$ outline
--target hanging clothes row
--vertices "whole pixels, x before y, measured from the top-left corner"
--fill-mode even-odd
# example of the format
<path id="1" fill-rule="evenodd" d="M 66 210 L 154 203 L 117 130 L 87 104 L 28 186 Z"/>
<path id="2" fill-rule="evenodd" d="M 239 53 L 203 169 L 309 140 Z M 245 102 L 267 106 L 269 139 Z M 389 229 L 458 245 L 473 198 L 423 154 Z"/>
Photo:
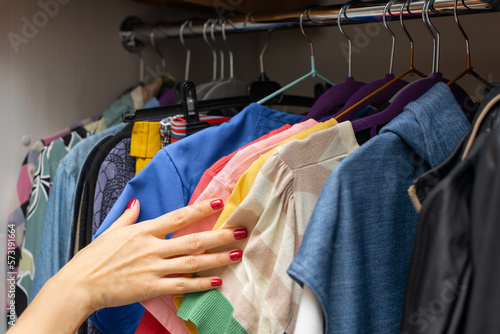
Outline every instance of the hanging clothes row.
<path id="1" fill-rule="evenodd" d="M 142 203 L 138 222 L 150 220 L 176 209 L 211 198 L 221 198 L 226 204 L 222 211 L 165 237 L 176 238 L 198 232 L 243 226 L 248 230 L 248 238 L 231 247 L 243 248 L 242 261 L 232 266 L 195 273 L 199 276 L 218 275 L 225 282 L 219 289 L 182 295 L 166 295 L 126 306 L 99 310 L 80 328 L 79 333 L 397 333 L 497 333 L 498 289 L 492 288 L 498 271 L 488 272 L 496 249 L 494 224 L 498 219 L 493 205 L 495 184 L 498 100 L 500 91 L 473 71 L 467 48 L 467 68 L 449 81 L 439 70 L 439 52 L 433 55 L 434 65 L 430 77 L 415 68 L 413 61 L 413 42 L 403 23 L 413 5 L 407 0 L 397 6 L 400 23 L 411 45 L 409 68 L 397 76 L 392 72 L 393 46 L 389 74 L 368 84 L 354 79 L 349 68 L 346 81 L 335 85 L 316 71 L 313 44 L 303 29 L 313 16 L 307 9 L 286 25 L 298 24 L 310 47 L 311 71 L 282 88 L 267 78 L 261 61 L 260 86 L 237 82 L 232 69 L 228 80 L 216 76 L 217 52 L 214 52 L 214 80 L 202 86 L 183 81 L 174 85 L 164 66 L 162 76 L 147 85 L 142 84 L 123 94 L 102 116 L 86 120 L 36 143 L 28 154 L 18 178 L 17 204 L 8 220 L 16 227 L 18 261 L 16 267 L 16 312 L 19 316 L 48 280 L 78 252 L 109 228 L 121 215 L 133 197 Z M 225 43 L 226 26 L 240 24 L 234 19 L 205 21 L 200 31 L 187 20 L 178 32 L 184 48 L 184 30 L 201 33 L 208 44 L 214 46 L 217 23 Z M 284 94 L 288 88 L 311 77 L 320 77 L 328 86 L 318 99 Z M 485 86 L 484 104 L 474 103 L 456 81 L 469 72 Z M 439 49 L 439 35 L 428 16 L 435 8 L 432 1 L 419 2 L 421 17 Z M 395 38 L 384 20 L 395 14 L 396 0 L 377 7 L 388 31 Z M 270 108 L 277 105 L 310 107 L 306 114 L 291 114 Z M 342 29 L 343 18 L 353 3 L 340 6 L 336 13 L 339 30 L 351 42 Z M 453 13 L 468 45 L 468 40 L 458 20 L 458 2 L 454 0 Z M 187 47 L 185 79 L 189 77 L 190 51 Z M 415 74 L 423 77 L 409 84 L 405 79 Z M 219 51 L 220 68 L 224 68 L 224 51 Z M 147 35 L 155 48 L 155 30 Z M 129 27 L 138 22 L 129 18 Z M 254 95 L 250 87 L 260 87 Z M 138 52 L 135 44 L 128 50 Z M 422 313 L 422 306 L 432 314 Z"/>

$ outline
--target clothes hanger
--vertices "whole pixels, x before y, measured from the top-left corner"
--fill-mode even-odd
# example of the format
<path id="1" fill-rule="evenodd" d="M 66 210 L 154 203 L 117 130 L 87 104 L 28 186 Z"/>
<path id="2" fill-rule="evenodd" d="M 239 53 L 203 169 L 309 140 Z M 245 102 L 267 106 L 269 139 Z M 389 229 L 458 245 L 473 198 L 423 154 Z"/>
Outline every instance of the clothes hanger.
<path id="1" fill-rule="evenodd" d="M 491 89 L 493 87 L 488 81 L 481 77 L 478 73 L 474 71 L 471 64 L 470 49 L 470 44 L 469 39 L 459 21 L 457 12 L 458 0 L 454 0 L 454 15 L 455 21 L 466 42 L 466 54 L 467 64 L 466 69 L 459 74 L 454 78 L 447 83 L 448 87 L 454 83 L 461 78 L 467 74 L 470 74 L 487 87 Z M 465 5 L 462 0 L 462 4 Z"/>
<path id="2" fill-rule="evenodd" d="M 139 85 L 144 87 L 144 60 L 140 51 L 141 51 L 145 44 L 133 36 L 133 35 L 129 37 L 122 40 L 122 46 L 129 52 L 138 54 L 139 60 L 139 82 L 138 84 L 128 88 L 121 92 L 118 98 L 123 95 L 129 93 L 135 89 Z M 140 19 L 134 16 L 128 16 L 122 23 L 120 27 L 120 31 L 128 31 L 132 30 L 137 27 L 143 26 L 144 24 Z"/>
<path id="3" fill-rule="evenodd" d="M 154 26 L 151 31 L 150 35 L 150 39 L 152 46 L 159 56 L 161 60 L 161 72 L 162 82 L 166 82 L 167 78 L 167 71 L 166 58 L 156 44 L 155 38 L 155 34 L 158 26 Z"/>
<path id="4" fill-rule="evenodd" d="M 303 35 L 309 44 L 310 48 L 311 67 L 311 71 L 280 89 L 262 99 L 257 102 L 259 104 L 264 104 L 285 91 L 290 88 L 301 82 L 307 78 L 312 77 L 318 77 L 333 86 L 334 84 L 316 71 L 315 65 L 314 50 L 313 45 L 311 41 L 306 34 L 303 27 L 303 16 L 307 9 L 301 13 L 299 22 L 301 31 Z"/>
<path id="5" fill-rule="evenodd" d="M 181 43 L 181 45 L 185 48 L 186 52 L 186 57 L 185 70 L 184 81 L 188 81 L 189 75 L 190 66 L 191 52 L 190 48 L 189 48 L 184 39 L 184 31 L 187 25 L 189 24 L 191 29 L 192 20 L 186 20 L 181 26 L 179 30 L 179 39 Z"/>
<path id="6" fill-rule="evenodd" d="M 223 21 L 221 25 L 222 29 L 222 37 L 228 51 L 229 57 L 229 68 L 230 72 L 228 80 L 223 81 L 218 83 L 209 90 L 206 94 L 203 99 L 205 100 L 214 99 L 225 98 L 237 96 L 243 96 L 247 95 L 248 83 L 241 81 L 235 79 L 234 74 L 234 58 L 232 50 L 227 40 L 226 33 L 226 25 L 229 19 Z M 220 65 L 223 67 L 223 64 Z"/>
<path id="7" fill-rule="evenodd" d="M 184 112 L 184 110 L 181 102 L 177 104 L 169 105 L 144 109 L 140 109 L 122 112 L 122 122 L 131 123 L 138 121 L 142 121 L 156 119 L 161 119 L 167 117 L 176 116 Z M 232 108 L 242 108 L 246 107 L 250 104 L 255 102 L 255 100 L 251 100 L 249 96 L 241 96 L 239 97 L 223 98 L 219 99 L 205 100 L 200 101 L 192 98 L 189 103 L 196 103 L 198 112 Z M 282 99 L 278 102 L 273 103 L 273 105 L 282 105 L 308 107 L 312 105 L 315 100 L 311 98 L 307 99 L 300 96 L 288 95 L 284 95 Z M 176 86 L 189 83 L 194 86 L 191 82 L 179 82 Z"/>
<path id="8" fill-rule="evenodd" d="M 259 59 L 260 73 L 258 79 L 250 84 L 248 88 L 248 95 L 253 99 L 258 100 L 262 99 L 267 96 L 280 89 L 281 89 L 281 85 L 275 81 L 271 81 L 265 73 L 263 57 L 268 47 L 269 41 L 270 43 L 272 28 L 267 33 L 267 38 L 265 43 L 259 55 Z M 283 95 L 279 95 L 268 102 L 270 103 L 279 101 L 282 96 Z"/>
<path id="9" fill-rule="evenodd" d="M 258 80 L 251 83 L 248 88 L 248 95 L 252 101 L 256 101 L 260 100 L 278 90 L 281 89 L 281 85 L 275 81 L 271 81 L 267 76 L 265 72 L 264 61 L 264 55 L 270 43 L 272 30 L 271 28 L 267 33 L 266 41 L 259 55 L 259 60 L 260 72 Z M 276 104 L 282 102 L 284 97 L 286 101 L 290 101 L 294 105 L 310 107 L 315 103 L 316 99 L 311 97 L 307 97 L 291 95 L 285 95 L 281 94 L 266 102 L 269 104 Z M 245 27 L 250 16 L 256 12 L 250 12 L 245 19 Z"/>
<path id="10" fill-rule="evenodd" d="M 145 109 L 140 109 L 128 111 L 122 113 L 122 121 L 128 123 L 139 121 L 164 118 L 166 117 L 175 116 L 185 112 L 185 108 L 182 103 L 171 105 Z M 243 108 L 256 101 L 247 95 L 228 98 L 224 98 L 205 100 L 201 100 L 193 99 L 191 93 L 187 93 L 183 94 L 180 94 L 186 96 L 191 95 L 191 101 L 188 103 L 196 103 L 198 112 L 231 108 Z M 299 96 L 289 95 L 284 95 L 279 101 L 273 102 L 273 105 L 288 105 L 310 107 L 314 103 L 314 99 Z M 186 82 L 177 83 L 176 89 L 178 90 L 177 86 L 181 86 L 185 89 L 192 86 L 186 84 Z M 216 24 L 216 22 L 212 22 L 212 27 Z M 216 37 L 215 36 L 212 29 L 212 37 Z M 182 31 L 179 36 L 182 37 L 183 35 Z M 221 69 L 221 73 L 223 76 L 223 69 Z M 196 97 L 196 90 L 194 95 Z"/>
<path id="11" fill-rule="evenodd" d="M 175 86 L 175 81 L 167 71 L 166 58 L 159 48 L 156 43 L 155 36 L 158 26 L 162 24 L 162 21 L 152 28 L 150 35 L 150 39 L 152 46 L 159 56 L 161 60 L 161 66 L 160 70 L 161 80 L 161 86 L 157 96 L 160 97 L 169 89 Z"/>
<path id="12" fill-rule="evenodd" d="M 414 42 L 406 28 L 403 21 L 403 9 L 406 3 L 412 0 L 403 0 L 403 4 L 400 9 L 400 23 L 410 43 L 410 59 L 409 68 L 405 71 L 384 85 L 342 112 L 334 117 L 338 120 L 345 115 L 349 113 L 354 109 L 362 105 L 371 99 L 375 96 L 382 92 L 396 82 L 408 75 L 413 76 L 411 75 L 416 74 L 422 77 L 426 77 L 427 76 L 414 67 Z M 358 122 L 362 120 L 358 120 Z M 354 121 L 353 124 L 354 127 Z"/>
<path id="13" fill-rule="evenodd" d="M 390 9 L 395 0 L 391 0 L 385 5 L 382 17 L 383 24 L 388 33 L 391 37 L 392 41 L 390 59 L 389 72 L 381 79 L 376 80 L 367 84 L 361 88 L 346 102 L 344 106 L 335 116 L 339 115 L 362 99 L 396 78 L 393 72 L 393 67 L 395 51 L 396 39 L 394 34 L 387 24 L 386 17 L 388 10 L 391 17 Z M 389 86 L 377 95 L 374 96 L 342 116 L 337 120 L 342 121 L 349 120 L 359 112 L 369 105 L 373 105 L 380 108 L 383 105 L 393 96 L 405 86 L 409 83 L 408 82 L 400 79 L 393 82 L 393 84 Z"/>
<path id="14" fill-rule="evenodd" d="M 218 47 L 218 44 L 215 39 L 214 28 L 216 23 L 216 19 L 208 19 L 203 26 L 202 34 L 205 42 L 209 47 L 211 51 L 212 55 L 213 65 L 213 69 L 212 80 L 209 82 L 201 84 L 196 87 L 198 99 L 203 100 L 207 92 L 219 82 L 223 80 L 223 78 L 219 79 L 217 77 L 217 53 L 216 46 L 221 51 L 220 47 Z M 213 46 L 207 35 L 207 30 L 209 23 L 211 26 L 211 34 L 214 44 Z M 223 55 L 222 53 L 221 63 L 221 67 L 225 66 L 224 65 L 223 60 Z"/>
<path id="15" fill-rule="evenodd" d="M 409 103 L 417 99 L 426 92 L 439 81 L 435 76 L 427 78 L 421 79 L 411 84 L 405 88 L 403 90 L 386 109 L 378 113 L 352 122 L 353 130 L 356 132 L 369 129 L 371 138 L 377 134 L 377 127 L 386 124 L 402 112 L 404 107 Z M 404 24 L 403 15 L 403 9 L 408 3 L 408 9 L 411 0 L 405 0 L 400 9 L 400 22 L 402 27 L 410 42 L 411 47 L 410 54 L 410 70 L 413 65 L 414 45 L 411 37 Z"/>
<path id="16" fill-rule="evenodd" d="M 352 124 L 354 132 L 370 129 L 370 137 L 376 136 L 377 131 L 377 127 L 384 125 L 390 121 L 402 112 L 405 106 L 411 102 L 416 100 L 434 86 L 437 82 L 447 82 L 448 80 L 443 78 L 443 74 L 439 72 L 439 56 L 440 38 L 436 38 L 433 32 L 434 31 L 438 37 L 439 33 L 432 24 L 428 25 L 430 21 L 428 13 L 430 4 L 430 0 L 423 3 L 422 16 L 424 24 L 433 38 L 433 63 L 432 67 L 434 72 L 431 77 L 421 79 L 409 85 L 400 93 L 396 97 L 389 107 L 377 114 L 354 121 Z M 468 95 L 461 87 L 455 84 L 450 87 L 453 94 L 458 103 L 461 105 L 467 101 Z M 400 11 L 400 21 L 407 35 L 409 35 L 403 24 L 403 9 L 404 5 L 408 4 L 408 9 L 411 0 L 406 0 Z"/>
<path id="17" fill-rule="evenodd" d="M 443 74 L 439 71 L 440 59 L 440 33 L 432 23 L 429 14 L 429 10 L 432 5 L 432 11 L 438 12 L 434 7 L 435 0 L 426 0 L 424 3 L 425 11 L 422 13 L 425 14 L 425 18 L 424 23 L 428 29 L 432 36 L 436 35 L 436 39 L 433 38 L 434 45 L 434 49 L 433 68 L 434 73 L 432 77 L 436 77 L 440 82 L 449 82 L 449 80 L 443 77 Z M 466 102 L 471 100 L 468 94 L 463 88 L 456 84 L 451 84 L 449 86 L 455 98 L 463 110 L 466 110 L 465 106 Z"/>
<path id="18" fill-rule="evenodd" d="M 358 1 L 356 0 L 348 3 L 341 7 L 338 14 L 337 24 L 339 29 L 342 34 L 348 41 L 348 75 L 344 82 L 336 84 L 336 85 L 326 90 L 317 100 L 309 112 L 305 117 L 303 121 L 310 119 L 320 120 L 323 117 L 333 108 L 346 103 L 352 95 L 356 93 L 361 87 L 365 86 L 365 82 L 356 81 L 352 75 L 352 42 L 349 36 L 344 31 L 341 24 L 343 12 L 353 3 Z"/>

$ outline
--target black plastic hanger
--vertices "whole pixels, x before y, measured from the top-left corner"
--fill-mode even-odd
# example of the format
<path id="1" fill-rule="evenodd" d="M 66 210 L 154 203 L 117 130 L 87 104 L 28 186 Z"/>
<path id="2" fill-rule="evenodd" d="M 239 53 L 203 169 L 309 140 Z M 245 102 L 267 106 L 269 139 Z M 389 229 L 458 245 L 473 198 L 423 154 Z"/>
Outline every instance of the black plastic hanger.
<path id="1" fill-rule="evenodd" d="M 196 114 L 201 111 L 207 111 L 231 108 L 243 108 L 256 101 L 248 96 L 246 96 L 197 101 L 196 96 L 196 92 L 195 85 L 191 82 L 181 82 L 176 85 L 176 98 L 178 98 L 178 104 L 172 105 L 122 112 L 122 121 L 128 123 L 155 119 L 159 119 L 172 116 L 182 115 L 186 115 L 187 106 L 192 104 L 196 105 Z M 308 107 L 314 104 L 314 98 L 308 98 L 300 96 L 289 95 L 285 95 L 278 101 L 273 101 L 272 105 L 288 105 Z"/>

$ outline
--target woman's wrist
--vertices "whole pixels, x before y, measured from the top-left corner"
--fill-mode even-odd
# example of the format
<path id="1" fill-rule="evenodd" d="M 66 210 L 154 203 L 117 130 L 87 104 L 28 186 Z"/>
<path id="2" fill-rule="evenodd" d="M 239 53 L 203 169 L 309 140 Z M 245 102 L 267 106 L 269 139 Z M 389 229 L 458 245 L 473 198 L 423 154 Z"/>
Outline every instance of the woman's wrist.
<path id="1" fill-rule="evenodd" d="M 12 334 L 19 333 L 75 333 L 88 316 L 96 310 L 93 304 L 93 299 L 90 295 L 84 277 L 78 273 L 63 269 L 53 277 L 49 279 L 25 311 L 17 321 L 15 325 L 11 330 Z M 29 319 L 26 323 L 23 319 Z"/>

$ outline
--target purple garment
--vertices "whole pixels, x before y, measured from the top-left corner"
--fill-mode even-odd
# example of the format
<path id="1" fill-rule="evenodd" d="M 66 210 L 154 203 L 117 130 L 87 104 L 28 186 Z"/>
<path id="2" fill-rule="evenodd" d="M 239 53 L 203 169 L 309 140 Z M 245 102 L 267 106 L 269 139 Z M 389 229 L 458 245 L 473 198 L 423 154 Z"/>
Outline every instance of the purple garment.
<path id="1" fill-rule="evenodd" d="M 130 152 L 131 138 L 125 138 L 120 142 L 111 150 L 106 158 L 101 165 L 97 180 L 94 201 L 94 207 L 92 229 L 92 234 L 94 235 L 120 195 L 128 182 L 135 176 L 136 170 L 136 159 L 130 156 Z"/>
<path id="2" fill-rule="evenodd" d="M 173 88 L 169 89 L 158 99 L 160 106 L 164 106 L 171 105 L 176 103 L 175 94 L 175 89 Z"/>

